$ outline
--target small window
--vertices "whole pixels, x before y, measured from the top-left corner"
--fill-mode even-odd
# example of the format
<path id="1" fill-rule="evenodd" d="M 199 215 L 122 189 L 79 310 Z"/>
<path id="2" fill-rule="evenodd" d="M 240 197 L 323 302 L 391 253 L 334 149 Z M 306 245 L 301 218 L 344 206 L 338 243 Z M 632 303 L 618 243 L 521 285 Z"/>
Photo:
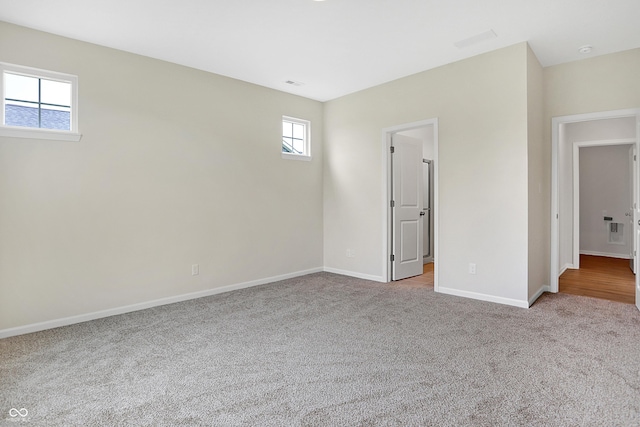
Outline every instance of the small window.
<path id="1" fill-rule="evenodd" d="M 310 121 L 284 116 L 282 120 L 282 157 L 287 158 L 308 160 L 311 158 L 310 151 Z"/>
<path id="2" fill-rule="evenodd" d="M 0 128 L 0 136 L 7 136 L 44 139 L 79 140 L 77 120 L 77 76 L 3 63 L 0 63 L 0 68 L 2 72 L 2 120 Z"/>

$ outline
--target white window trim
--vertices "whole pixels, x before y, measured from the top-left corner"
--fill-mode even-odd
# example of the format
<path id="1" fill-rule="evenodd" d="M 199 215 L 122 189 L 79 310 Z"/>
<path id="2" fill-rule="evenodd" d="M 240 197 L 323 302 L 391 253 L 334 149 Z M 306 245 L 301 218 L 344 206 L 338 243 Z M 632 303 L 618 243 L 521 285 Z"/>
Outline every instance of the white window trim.
<path id="1" fill-rule="evenodd" d="M 302 154 L 286 153 L 282 152 L 282 145 L 280 145 L 281 153 L 283 159 L 295 160 L 310 161 L 312 157 L 311 154 L 311 122 L 307 120 L 296 118 L 289 116 L 282 116 L 282 121 L 287 121 L 304 125 L 305 127 L 305 146 L 304 153 Z"/>
<path id="2" fill-rule="evenodd" d="M 12 137 L 51 140 L 72 141 L 79 141 L 82 136 L 78 130 L 78 76 L 45 70 L 1 62 L 0 63 L 0 76 L 2 76 L 2 83 L 0 86 L 0 93 L 2 106 L 0 114 L 0 137 Z M 40 78 L 71 83 L 72 92 L 71 97 L 71 115 L 70 119 L 71 131 L 52 129 L 32 128 L 16 126 L 10 126 L 4 125 L 5 121 L 5 109 L 4 105 L 5 93 L 5 86 L 4 76 L 5 72 L 14 73 Z"/>

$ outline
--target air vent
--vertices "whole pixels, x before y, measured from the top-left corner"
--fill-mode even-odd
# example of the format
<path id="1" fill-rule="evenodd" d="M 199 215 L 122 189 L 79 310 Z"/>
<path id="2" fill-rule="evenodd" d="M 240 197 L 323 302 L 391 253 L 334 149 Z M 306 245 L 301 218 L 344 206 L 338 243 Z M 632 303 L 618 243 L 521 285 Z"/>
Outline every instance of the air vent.
<path id="1" fill-rule="evenodd" d="M 593 48 L 593 47 L 589 45 L 586 45 L 579 48 L 578 51 L 581 54 L 589 54 L 592 52 Z"/>
<path id="2" fill-rule="evenodd" d="M 460 41 L 454 43 L 455 46 L 461 49 L 492 39 L 497 37 L 496 33 L 492 30 L 489 30 L 484 32 Z"/>

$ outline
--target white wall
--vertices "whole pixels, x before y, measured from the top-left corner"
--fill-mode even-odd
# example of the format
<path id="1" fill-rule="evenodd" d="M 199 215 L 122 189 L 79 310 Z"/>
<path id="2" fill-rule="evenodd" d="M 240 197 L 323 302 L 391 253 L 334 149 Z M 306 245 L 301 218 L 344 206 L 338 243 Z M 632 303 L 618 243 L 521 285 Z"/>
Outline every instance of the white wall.
<path id="1" fill-rule="evenodd" d="M 573 143 L 580 142 L 596 141 L 631 138 L 635 138 L 635 117 L 598 120 L 573 123 L 562 125 L 562 131 L 559 141 L 559 166 L 560 170 L 559 179 L 559 243 L 560 269 L 566 266 L 570 268 L 574 267 L 573 262 L 574 252 L 573 237 Z"/>
<path id="2" fill-rule="evenodd" d="M 580 253 L 626 258 L 630 257 L 630 244 L 632 233 L 631 219 L 628 215 L 631 209 L 630 168 L 630 145 L 616 145 L 611 146 L 583 147 L 579 149 L 580 210 L 579 214 L 580 222 L 579 226 Z M 623 224 L 623 230 L 624 244 L 609 243 L 609 222 L 604 222 L 605 211 L 607 216 L 613 217 L 613 222 Z"/>
<path id="3" fill-rule="evenodd" d="M 528 148 L 527 152 L 528 168 L 528 296 L 530 304 L 544 291 L 549 284 L 550 254 L 550 220 L 549 222 L 551 160 L 550 151 L 543 135 L 543 109 L 544 105 L 543 94 L 543 70 L 532 50 L 527 48 L 527 115 Z"/>
<path id="4" fill-rule="evenodd" d="M 185 67 L 19 27 L 0 22 L 0 59 L 6 62 L 78 75 L 81 142 L 61 142 L 0 137 L 0 330 L 89 313 L 323 267 L 322 219 L 323 107 L 321 103 Z M 312 121 L 312 160 L 308 162 L 281 159 L 281 118 L 284 114 Z M 200 264 L 200 276 L 191 276 L 191 264 Z"/>
<path id="5" fill-rule="evenodd" d="M 528 275 L 527 168 L 527 45 L 523 43 L 418 74 L 327 102 L 325 110 L 324 237 L 324 258 L 326 267 L 382 278 L 383 264 L 382 244 L 386 237 L 381 206 L 386 195 L 383 189 L 382 128 L 438 117 L 439 131 L 440 227 L 438 263 L 441 291 L 514 304 L 526 304 Z M 477 263 L 477 275 L 468 274 L 468 263 Z M 357 256 L 353 259 L 345 256 L 346 248 L 355 248 Z"/>

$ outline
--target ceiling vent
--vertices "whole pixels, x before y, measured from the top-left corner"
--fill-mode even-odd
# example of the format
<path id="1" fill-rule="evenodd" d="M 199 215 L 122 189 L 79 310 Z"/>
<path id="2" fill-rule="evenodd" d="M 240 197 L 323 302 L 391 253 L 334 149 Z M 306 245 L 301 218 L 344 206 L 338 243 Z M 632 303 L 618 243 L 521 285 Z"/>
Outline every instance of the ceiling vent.
<path id="1" fill-rule="evenodd" d="M 489 30 L 484 32 L 460 41 L 454 43 L 455 46 L 461 49 L 483 42 L 497 37 L 496 33 L 492 30 Z"/>
<path id="2" fill-rule="evenodd" d="M 589 54 L 592 52 L 593 48 L 591 45 L 587 45 L 580 47 L 578 50 L 579 53 L 584 54 Z"/>

